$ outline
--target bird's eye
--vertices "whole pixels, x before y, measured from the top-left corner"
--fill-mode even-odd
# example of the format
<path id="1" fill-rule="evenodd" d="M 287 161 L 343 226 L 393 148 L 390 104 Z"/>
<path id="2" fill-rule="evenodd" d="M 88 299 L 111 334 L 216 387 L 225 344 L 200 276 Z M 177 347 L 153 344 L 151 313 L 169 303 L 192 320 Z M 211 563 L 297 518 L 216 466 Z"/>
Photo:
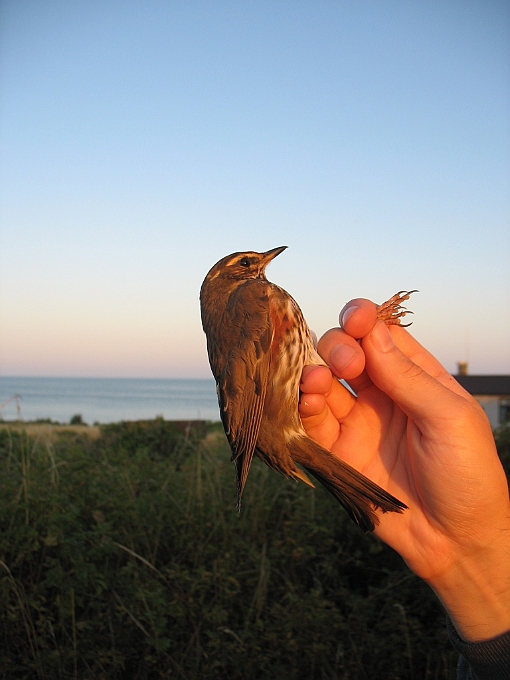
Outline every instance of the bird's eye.
<path id="1" fill-rule="evenodd" d="M 250 258 L 244 257 L 240 260 L 240 265 L 244 267 L 249 267 L 251 263 L 249 259 Z"/>

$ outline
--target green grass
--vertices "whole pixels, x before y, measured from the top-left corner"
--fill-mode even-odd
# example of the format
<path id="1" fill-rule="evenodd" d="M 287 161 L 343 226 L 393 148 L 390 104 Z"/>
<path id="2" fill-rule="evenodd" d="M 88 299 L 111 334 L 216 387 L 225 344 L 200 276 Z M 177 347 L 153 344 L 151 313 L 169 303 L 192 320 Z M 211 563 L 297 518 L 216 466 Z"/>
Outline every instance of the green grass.
<path id="1" fill-rule="evenodd" d="M 97 440 L 67 432 L 35 437 L 8 428 L 0 431 L 1 493 L 0 518 L 0 678 L 74 678 L 96 680 L 103 678 L 276 679 L 455 678 L 456 655 L 447 642 L 444 614 L 429 589 L 409 572 L 397 555 L 372 536 L 364 536 L 326 492 L 288 482 L 255 461 L 249 477 L 240 515 L 235 509 L 234 473 L 225 439 L 214 425 L 184 431 L 160 419 L 149 422 L 105 426 Z"/>

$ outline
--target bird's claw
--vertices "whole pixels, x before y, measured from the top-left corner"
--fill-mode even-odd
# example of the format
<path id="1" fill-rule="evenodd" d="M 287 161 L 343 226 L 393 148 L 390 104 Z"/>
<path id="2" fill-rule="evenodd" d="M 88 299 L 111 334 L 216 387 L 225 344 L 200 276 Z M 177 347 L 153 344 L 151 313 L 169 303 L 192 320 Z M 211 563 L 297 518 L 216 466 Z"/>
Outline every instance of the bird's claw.
<path id="1" fill-rule="evenodd" d="M 409 314 L 413 314 L 413 312 L 403 307 L 402 303 L 409 299 L 412 294 L 419 291 L 415 290 L 409 291 L 400 291 L 394 295 L 387 301 L 382 304 L 377 306 L 377 319 L 383 321 L 388 325 L 399 325 L 403 327 L 407 327 L 411 325 L 412 322 L 405 324 L 401 324 L 401 318 Z"/>

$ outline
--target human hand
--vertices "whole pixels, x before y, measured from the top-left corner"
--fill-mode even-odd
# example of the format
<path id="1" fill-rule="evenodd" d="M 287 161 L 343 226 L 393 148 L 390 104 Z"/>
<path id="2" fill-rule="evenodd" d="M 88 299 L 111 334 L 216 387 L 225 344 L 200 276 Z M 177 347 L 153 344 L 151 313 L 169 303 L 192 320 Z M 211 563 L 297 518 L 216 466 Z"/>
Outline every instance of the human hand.
<path id="1" fill-rule="evenodd" d="M 328 331 L 319 342 L 318 350 L 335 375 L 348 381 L 357 394 L 356 399 L 323 367 L 306 367 L 302 375 L 300 413 L 307 434 L 404 502 L 410 508 L 402 514 L 389 513 L 381 515 L 375 533 L 398 552 L 414 572 L 429 583 L 445 606 L 460 635 L 467 640 L 487 639 L 510 629 L 510 509 L 507 481 L 496 451 L 489 423 L 480 406 L 428 352 L 401 326 L 388 327 L 376 319 L 376 306 L 367 300 L 351 301 L 341 312 L 342 327 Z"/>

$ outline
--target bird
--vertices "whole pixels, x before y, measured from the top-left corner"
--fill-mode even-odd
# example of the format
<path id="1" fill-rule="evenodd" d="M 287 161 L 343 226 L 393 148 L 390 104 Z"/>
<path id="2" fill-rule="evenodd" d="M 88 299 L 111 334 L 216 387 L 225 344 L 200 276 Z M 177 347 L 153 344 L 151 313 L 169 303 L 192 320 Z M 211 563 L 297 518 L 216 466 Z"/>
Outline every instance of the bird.
<path id="1" fill-rule="evenodd" d="M 299 480 L 313 487 L 307 473 L 317 479 L 338 501 L 357 525 L 365 532 L 373 531 L 378 522 L 376 507 L 385 512 L 403 512 L 407 506 L 349 465 L 308 437 L 301 422 L 298 409 L 301 372 L 305 365 L 326 365 L 317 352 L 312 334 L 296 301 L 282 288 L 268 281 L 265 274 L 266 266 L 288 247 L 282 246 L 263 252 L 235 252 L 219 260 L 206 275 L 200 290 L 201 320 L 206 337 L 209 362 L 215 379 L 221 420 L 231 449 L 236 475 L 237 507 L 240 512 L 242 494 L 254 455 L 288 479 Z M 401 291 L 378 308 L 378 317 L 389 324 L 398 324 L 407 311 L 402 305 L 412 292 Z"/>

